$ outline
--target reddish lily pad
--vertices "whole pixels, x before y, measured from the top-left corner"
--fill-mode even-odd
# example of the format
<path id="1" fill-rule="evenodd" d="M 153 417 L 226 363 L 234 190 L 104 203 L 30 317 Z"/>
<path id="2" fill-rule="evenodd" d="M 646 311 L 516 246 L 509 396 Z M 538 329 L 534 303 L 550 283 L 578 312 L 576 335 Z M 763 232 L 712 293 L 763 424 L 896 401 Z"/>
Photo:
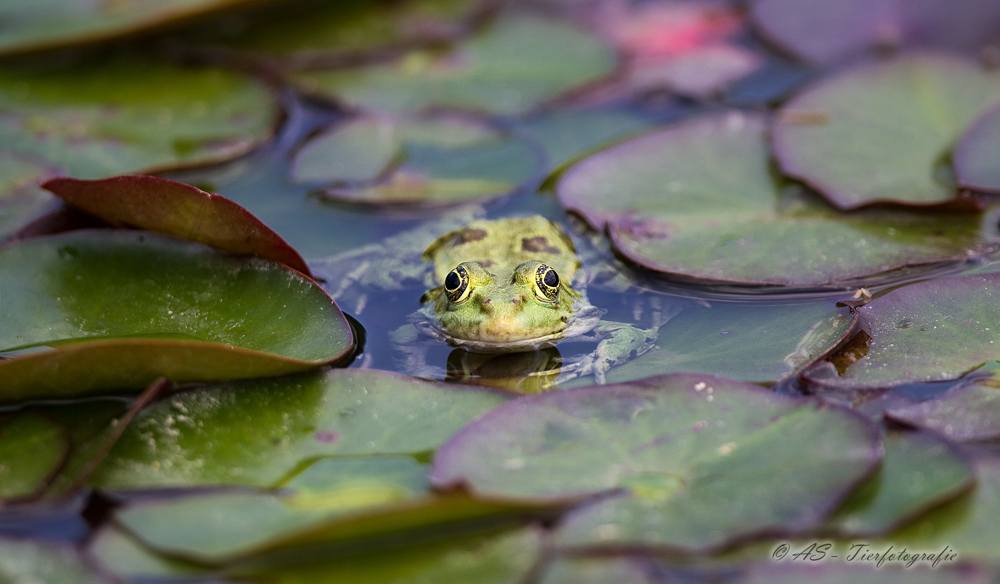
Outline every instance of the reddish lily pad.
<path id="1" fill-rule="evenodd" d="M 1000 389 L 995 375 L 985 378 L 975 378 L 950 389 L 941 396 L 914 404 L 888 409 L 885 413 L 886 417 L 896 422 L 922 428 L 930 429 L 940 433 L 950 439 L 960 442 L 994 440 L 1000 437 Z"/>
<path id="2" fill-rule="evenodd" d="M 595 81 L 611 72 L 615 64 L 613 52 L 597 38 L 568 24 L 541 18 L 513 18 L 499 21 L 482 34 L 458 45 L 451 51 L 441 54 L 424 51 L 414 52 L 393 63 L 341 70 L 300 72 L 294 75 L 293 80 L 308 93 L 338 98 L 351 105 L 371 110 L 410 112 L 434 108 L 460 108 L 502 114 L 519 114 L 573 89 Z"/>
<path id="3" fill-rule="evenodd" d="M 468 421 L 508 399 L 500 392 L 423 381 L 396 374 L 371 370 L 336 370 L 273 380 L 255 380 L 209 387 L 173 396 L 146 409 L 129 428 L 92 481 L 103 489 L 230 484 L 273 486 L 302 462 L 318 456 L 414 454 L 433 450 Z"/>
<path id="4" fill-rule="evenodd" d="M 879 471 L 858 488 L 831 519 L 829 524 L 843 536 L 868 536 L 886 533 L 930 509 L 957 497 L 975 484 L 974 466 L 951 444 L 928 433 L 912 432 L 891 432 L 884 435 L 885 460 Z"/>
<path id="5" fill-rule="evenodd" d="M 778 395 L 746 383 L 708 375 L 670 374 L 641 381 L 530 396 L 510 402 L 477 419 L 453 436 L 436 454 L 431 481 L 440 488 L 462 484 L 478 496 L 504 500 L 548 502 L 567 501 L 624 488 L 628 495 L 604 500 L 571 513 L 558 531 L 559 542 L 572 546 L 644 546 L 701 551 L 760 531 L 799 530 L 815 527 L 880 461 L 882 453 L 880 434 L 870 422 L 853 412 L 810 400 Z M 801 444 L 810 443 L 809 456 L 802 456 Z"/>
<path id="6" fill-rule="evenodd" d="M 309 269 L 300 255 L 279 236 L 243 207 L 222 196 L 210 194 L 183 183 L 151 176 L 133 175 L 90 181 L 68 178 L 58 178 L 47 181 L 42 186 L 67 202 L 115 226 L 124 226 L 153 231 L 201 243 L 236 255 L 252 255 L 284 264 L 311 277 Z"/>
<path id="7" fill-rule="evenodd" d="M 247 153 L 272 135 L 279 113 L 275 97 L 263 83 L 248 77 L 215 68 L 187 69 L 131 56 L 118 56 L 104 60 L 78 63 L 65 67 L 8 67 L 0 72 L 0 109 L 5 113 L 0 128 L 0 141 L 18 156 L 32 156 L 76 178 L 101 178 L 131 172 L 149 171 L 219 162 Z"/>
<path id="8" fill-rule="evenodd" d="M 743 283 L 809 287 L 852 281 L 906 266 L 960 260 L 992 250 L 997 244 L 994 226 L 980 227 L 981 215 L 952 213 L 931 216 L 903 210 L 872 209 L 849 214 L 839 213 L 792 187 L 780 193 L 771 176 L 765 119 L 753 114 L 730 112 L 704 117 L 624 142 L 585 159 L 566 171 L 556 187 L 563 206 L 584 216 L 594 227 L 607 229 L 617 250 L 630 260 L 653 270 L 703 279 Z"/>
<path id="9" fill-rule="evenodd" d="M 1000 273 L 942 278 L 920 282 L 895 289 L 858 309 L 860 333 L 853 345 L 806 371 L 806 377 L 820 386 L 849 390 L 886 387 L 915 382 L 954 380 L 988 361 L 1000 359 L 1000 306 L 995 300 L 1000 280 Z M 845 351 L 850 353 L 849 358 L 842 357 Z"/>
<path id="10" fill-rule="evenodd" d="M 929 47 L 957 50 L 975 51 L 1000 39 L 1000 5 L 990 0 L 925 0 L 919 1 L 867 0 L 753 0 L 751 13 L 758 27 L 767 38 L 782 48 L 803 59 L 818 63 L 829 63 L 870 49 L 890 47 Z"/>
<path id="11" fill-rule="evenodd" d="M 996 145 L 1000 143 L 1000 107 L 994 107 L 986 112 L 973 122 L 962 138 L 954 154 L 954 161 L 957 181 L 964 188 L 993 193 L 1000 193 L 1000 152 Z"/>
<path id="12" fill-rule="evenodd" d="M 69 444 L 66 428 L 51 418 L 35 412 L 28 411 L 0 419 L 0 501 L 22 499 L 39 494 L 65 462 L 69 449 Z"/>
<path id="13" fill-rule="evenodd" d="M 268 376 L 300 371 L 343 358 L 353 346 L 353 337 L 346 319 L 326 293 L 312 280 L 281 265 L 254 258 L 235 258 L 204 246 L 153 233 L 97 230 L 76 232 L 30 240 L 0 248 L 0 284 L 4 305 L 0 320 L 0 399 L 8 401 L 47 396 L 73 396 L 113 389 L 145 387 L 162 375 L 176 382 Z"/>
<path id="14" fill-rule="evenodd" d="M 310 140 L 296 155 L 291 172 L 295 182 L 332 182 L 325 192 L 326 198 L 358 203 L 441 203 L 445 204 L 492 197 L 511 192 L 537 176 L 539 160 L 529 144 L 476 121 L 454 117 L 419 119 L 394 119 L 376 116 L 361 116 Z"/>
<path id="15" fill-rule="evenodd" d="M 847 209 L 878 202 L 894 202 L 915 205 L 936 205 L 953 200 L 958 193 L 946 163 L 951 150 L 967 126 L 988 107 L 1000 101 L 1000 72 L 979 67 L 974 61 L 946 55 L 912 54 L 877 63 L 862 65 L 828 77 L 791 99 L 782 108 L 772 134 L 775 153 L 783 172 L 815 187 L 837 207 Z"/>
<path id="16" fill-rule="evenodd" d="M 122 4 L 109 5 L 81 0 L 33 3 L 7 2 L 0 10 L 0 20 L 7 23 L 0 32 L 0 53 L 14 53 L 59 47 L 113 38 L 146 30 L 221 9 L 248 3 L 248 0 L 158 0 L 154 2 L 133 2 Z"/>

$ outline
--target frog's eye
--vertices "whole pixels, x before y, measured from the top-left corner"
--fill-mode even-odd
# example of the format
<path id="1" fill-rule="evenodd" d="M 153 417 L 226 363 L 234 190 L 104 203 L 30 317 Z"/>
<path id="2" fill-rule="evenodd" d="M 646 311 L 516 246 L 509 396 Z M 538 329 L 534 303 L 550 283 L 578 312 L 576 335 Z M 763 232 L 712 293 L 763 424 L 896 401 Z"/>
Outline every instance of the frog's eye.
<path id="1" fill-rule="evenodd" d="M 535 291 L 540 300 L 551 302 L 555 300 L 558 296 L 560 283 L 559 277 L 555 270 L 544 264 L 539 264 L 536 269 L 535 276 Z"/>
<path id="2" fill-rule="evenodd" d="M 447 297 L 452 303 L 459 303 L 463 302 L 468 298 L 470 291 L 470 281 L 469 274 L 465 267 L 460 265 L 447 274 L 444 283 L 444 290 Z"/>

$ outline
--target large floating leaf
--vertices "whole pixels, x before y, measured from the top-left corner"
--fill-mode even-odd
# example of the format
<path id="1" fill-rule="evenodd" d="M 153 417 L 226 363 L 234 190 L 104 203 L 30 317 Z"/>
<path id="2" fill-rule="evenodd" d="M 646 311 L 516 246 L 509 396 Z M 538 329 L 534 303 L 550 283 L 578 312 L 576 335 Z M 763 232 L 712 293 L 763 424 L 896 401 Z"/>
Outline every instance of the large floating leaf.
<path id="1" fill-rule="evenodd" d="M 274 485 L 301 462 L 317 456 L 421 453 L 435 449 L 468 421 L 506 400 L 500 392 L 427 382 L 395 374 L 369 370 L 333 370 L 326 373 L 228 384 L 180 394 L 153 405 L 142 413 L 124 435 L 93 481 L 99 486 L 110 489 L 217 484 Z"/>
<path id="2" fill-rule="evenodd" d="M 751 13 L 765 36 L 783 48 L 804 59 L 820 63 L 831 62 L 867 49 L 906 46 L 934 47 L 952 49 L 975 50 L 1000 39 L 1000 5 L 990 0 L 927 0 L 917 1 L 869 0 L 754 0 Z"/>
<path id="3" fill-rule="evenodd" d="M 863 542 L 851 543 L 859 548 L 849 548 L 836 558 L 827 556 L 822 560 L 810 561 L 801 556 L 802 560 L 793 560 L 789 556 L 783 563 L 775 562 L 761 563 L 746 570 L 745 578 L 738 580 L 739 584 L 801 584 L 805 582 L 812 584 L 986 584 L 994 580 L 987 570 L 971 566 L 952 567 L 953 562 L 941 562 L 932 567 L 933 559 L 942 549 L 922 549 L 918 551 L 933 558 L 929 560 L 922 559 L 907 568 L 907 561 L 898 558 L 905 551 L 887 544 L 870 545 L 862 549 Z M 886 559 L 895 552 L 895 561 L 878 564 L 878 560 L 867 561 L 863 552 L 870 554 L 887 552 Z M 904 549 L 912 557 L 918 550 Z M 806 549 L 809 544 L 803 544 L 802 549 Z"/>
<path id="4" fill-rule="evenodd" d="M 35 157 L 2 149 L 0 153 L 0 241 L 12 234 L 29 222 L 55 207 L 56 200 L 39 188 L 37 184 L 46 178 L 58 173 L 58 169 Z"/>
<path id="5" fill-rule="evenodd" d="M 324 192 L 328 198 L 351 202 L 374 203 L 450 203 L 501 195 L 515 190 L 536 175 L 540 162 L 532 148 L 526 143 L 499 132 L 481 123 L 459 118 L 435 118 L 420 120 L 395 120 L 383 117 L 362 116 L 310 140 L 296 155 L 291 172 L 297 182 L 321 181 L 334 184 Z"/>
<path id="6" fill-rule="evenodd" d="M 118 576 L 125 582 L 143 578 L 177 578 L 205 572 L 204 568 L 187 562 L 158 555 L 133 539 L 112 523 L 105 523 L 88 542 L 87 551 L 105 570 Z"/>
<path id="7" fill-rule="evenodd" d="M 887 532 L 930 508 L 950 500 L 973 486 L 975 479 L 973 467 L 952 445 L 929 434 L 913 432 L 891 432 L 884 436 L 885 458 L 883 466 L 858 489 L 851 496 L 829 523 L 843 535 L 863 536 Z"/>
<path id="8" fill-rule="evenodd" d="M 807 400 L 780 396 L 752 385 L 720 377 L 692 374 L 672 374 L 630 383 L 529 396 L 508 403 L 474 421 L 451 438 L 436 454 L 432 480 L 440 487 L 464 483 L 476 495 L 508 500 L 559 501 L 625 488 L 629 495 L 605 500 L 572 513 L 560 529 L 560 542 L 571 545 L 643 545 L 700 550 L 764 530 L 791 530 L 815 527 L 878 462 L 882 456 L 880 435 L 871 423 L 852 412 Z M 801 445 L 809 443 L 809 456 L 802 456 Z"/>
<path id="9" fill-rule="evenodd" d="M 955 151 L 954 158 L 956 177 L 960 185 L 965 188 L 994 193 L 1000 193 L 1000 154 L 996 145 L 1000 142 L 1000 107 L 995 107 L 982 114 L 966 131 Z"/>
<path id="10" fill-rule="evenodd" d="M 713 302 L 711 308 L 689 308 L 663 326 L 655 348 L 641 356 L 609 371 L 606 378 L 610 382 L 621 382 L 669 372 L 694 372 L 716 374 L 742 380 L 760 382 L 777 382 L 790 376 L 838 346 L 852 330 L 856 317 L 845 309 L 837 309 L 827 300 L 798 304 L 781 304 Z"/>
<path id="11" fill-rule="evenodd" d="M 1000 273 L 942 278 L 912 284 L 894 290 L 859 308 L 861 334 L 843 351 L 850 355 L 834 355 L 829 362 L 821 363 L 806 372 L 807 377 L 823 386 L 849 389 L 888 387 L 906 383 L 955 379 L 989 361 L 1000 358 L 1000 303 L 996 302 Z"/>
<path id="12" fill-rule="evenodd" d="M 113 584 L 108 580 L 101 577 L 81 560 L 72 548 L 40 544 L 25 540 L 0 539 L 0 580 L 6 584 Z"/>
<path id="13" fill-rule="evenodd" d="M 533 18 L 503 19 L 481 35 L 459 45 L 447 53 L 415 52 L 392 64 L 381 64 L 348 70 L 304 72 L 292 77 L 302 88 L 311 93 L 337 97 L 350 104 L 369 109 L 395 111 L 417 111 L 433 107 L 445 107 L 478 110 L 502 114 L 519 114 L 571 89 L 596 80 L 611 72 L 615 60 L 612 51 L 598 39 L 572 26 L 551 20 Z"/>
<path id="14" fill-rule="evenodd" d="M 653 584 L 652 571 L 639 560 L 631 558 L 580 558 L 564 559 L 560 558 L 550 564 L 541 580 L 541 584 Z"/>
<path id="15" fill-rule="evenodd" d="M 35 412 L 24 412 L 0 419 L 0 500 L 25 498 L 40 493 L 63 464 L 68 453 L 69 445 L 66 429 L 51 418 Z"/>
<path id="16" fill-rule="evenodd" d="M 630 260 L 655 270 L 712 280 L 807 287 L 857 279 L 904 266 L 964 258 L 993 249 L 995 241 L 980 234 L 978 214 L 940 214 L 933 216 L 902 211 L 868 210 L 844 215 L 789 189 L 779 195 L 770 173 L 765 122 L 759 115 L 728 113 L 706 117 L 625 142 L 590 157 L 567 170 L 557 188 L 562 205 L 581 214 L 595 227 L 608 229 L 616 248 Z"/>
<path id="17" fill-rule="evenodd" d="M 195 43 L 282 58 L 286 65 L 335 64 L 373 52 L 422 42 L 448 40 L 461 34 L 468 25 L 468 21 L 480 12 L 478 3 L 464 0 L 405 0 L 401 2 L 386 2 L 362 0 L 347 0 L 328 2 L 314 0 L 282 3 L 249 16 L 243 26 L 229 30 L 214 23 L 209 24 L 208 38 L 191 40 Z"/>
<path id="18" fill-rule="evenodd" d="M 79 395 L 108 389 L 142 387 L 163 375 L 175 382 L 267 376 L 299 371 L 337 360 L 352 348 L 353 340 L 349 325 L 334 303 L 312 280 L 277 264 L 258 259 L 229 256 L 203 246 L 148 232 L 84 231 L 30 240 L 0 249 L 0 289 L 4 304 L 0 321 L 0 383 L 0 400 L 13 400 L 44 396 Z"/>
<path id="19" fill-rule="evenodd" d="M 49 180 L 42 186 L 67 202 L 115 226 L 125 226 L 163 233 L 207 245 L 238 255 L 254 255 L 284 264 L 310 276 L 309 269 L 298 253 L 277 234 L 241 206 L 221 196 L 209 194 L 189 185 L 161 178 L 141 175 L 131 175 L 91 181 L 63 178 Z"/>
<path id="20" fill-rule="evenodd" d="M 886 409 L 885 416 L 894 421 L 936 431 L 950 439 L 958 441 L 980 441 L 1000 438 L 1000 389 L 996 377 L 978 378 L 952 388 L 939 397 L 910 405 Z"/>
<path id="21" fill-rule="evenodd" d="M 824 80 L 785 103 L 773 132 L 775 153 L 783 171 L 815 187 L 839 208 L 848 209 L 871 203 L 887 201 L 921 205 L 941 203 L 955 198 L 956 188 L 946 165 L 950 150 L 968 125 L 987 107 L 1000 101 L 1000 72 L 979 67 L 975 62 L 942 55 L 919 54 L 902 56 L 883 62 L 856 67 Z"/>
<path id="22" fill-rule="evenodd" d="M 118 57 L 107 60 L 77 64 L 62 68 L 7 67 L 0 72 L 0 105 L 4 123 L 0 125 L 0 141 L 17 156 L 34 156 L 76 178 L 98 178 L 132 172 L 214 162 L 243 154 L 270 137 L 277 117 L 277 104 L 271 92 L 258 81 L 216 68 L 186 69 L 133 57 Z"/>

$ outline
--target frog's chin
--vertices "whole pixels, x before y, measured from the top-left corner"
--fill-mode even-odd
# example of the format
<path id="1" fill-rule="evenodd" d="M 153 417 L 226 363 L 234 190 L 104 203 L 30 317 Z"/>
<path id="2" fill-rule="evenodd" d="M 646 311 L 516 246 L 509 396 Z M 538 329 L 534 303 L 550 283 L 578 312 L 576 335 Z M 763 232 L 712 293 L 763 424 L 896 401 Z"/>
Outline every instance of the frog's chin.
<path id="1" fill-rule="evenodd" d="M 525 339 L 502 341 L 493 341 L 457 338 L 447 333 L 428 305 L 417 313 L 420 317 L 412 321 L 419 331 L 428 336 L 445 342 L 452 346 L 475 352 L 486 353 L 501 353 L 525 351 L 548 345 L 565 338 L 580 336 L 592 330 L 598 323 L 606 310 L 587 304 L 579 306 L 577 311 L 567 321 L 566 327 L 553 333 Z"/>

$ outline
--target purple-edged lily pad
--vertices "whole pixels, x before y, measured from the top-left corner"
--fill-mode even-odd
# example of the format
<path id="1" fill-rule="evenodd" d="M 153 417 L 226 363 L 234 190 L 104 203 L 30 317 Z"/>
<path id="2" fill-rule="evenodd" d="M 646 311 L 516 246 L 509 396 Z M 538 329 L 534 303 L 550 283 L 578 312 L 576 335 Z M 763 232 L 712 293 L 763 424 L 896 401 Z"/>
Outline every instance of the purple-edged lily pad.
<path id="1" fill-rule="evenodd" d="M 122 437 L 93 480 L 94 484 L 106 489 L 233 484 L 273 486 L 303 461 L 322 456 L 413 454 L 432 451 L 468 421 L 509 399 L 501 392 L 430 382 L 378 370 L 338 370 L 270 380 L 257 380 L 212 386 L 180 394 L 155 404 L 143 411 Z"/>
<path id="2" fill-rule="evenodd" d="M 968 125 L 987 108 L 1000 101 L 1000 72 L 981 67 L 974 61 L 946 55 L 908 54 L 885 61 L 851 68 L 823 80 L 789 100 L 781 109 L 772 135 L 776 159 L 785 173 L 814 187 L 839 208 L 849 209 L 877 202 L 893 202 L 914 205 L 936 205 L 954 200 L 958 193 L 948 164 L 950 152 Z"/>
<path id="3" fill-rule="evenodd" d="M 955 498 L 973 486 L 975 482 L 973 465 L 953 444 L 927 433 L 915 432 L 889 432 L 883 438 L 885 453 L 884 463 L 879 471 L 858 488 L 830 520 L 829 524 L 842 536 L 869 536 L 888 532 L 928 510 Z"/>
<path id="4" fill-rule="evenodd" d="M 64 67 L 9 66 L 0 72 L 0 109 L 4 113 L 0 131 L 0 142 L 16 156 L 31 156 L 76 178 L 101 178 L 132 172 L 143 172 L 220 162 L 246 153 L 271 137 L 279 116 L 278 102 L 270 89 L 259 80 L 216 68 L 183 68 L 156 61 L 121 55 L 110 58 L 79 63 Z"/>
<path id="5" fill-rule="evenodd" d="M 1000 107 L 994 107 L 983 114 L 969 126 L 956 149 L 954 156 L 954 162 L 957 181 L 961 187 L 983 192 L 1000 193 L 1000 131 Z"/>
<path id="6" fill-rule="evenodd" d="M 323 182 L 329 185 L 324 192 L 325 198 L 356 203 L 381 204 L 447 204 L 493 197 L 514 191 L 536 176 L 541 162 L 530 144 L 476 121 L 455 117 L 441 117 L 421 119 L 396 119 L 372 115 L 359 117 L 311 139 L 296 155 L 290 172 L 295 182 Z"/>
<path id="7" fill-rule="evenodd" d="M 871 49 L 891 47 L 930 47 L 953 50 L 975 51 L 1000 39 L 1000 4 L 990 0 L 755 0 L 751 7 L 751 15 L 764 36 L 782 48 L 803 59 L 817 63 L 828 63 Z"/>
<path id="8" fill-rule="evenodd" d="M 907 383 L 954 380 L 990 361 L 1000 358 L 1000 304 L 996 299 L 1000 293 L 1000 273 L 942 278 L 915 283 L 894 290 L 859 308 L 859 332 L 849 345 L 826 361 L 819 363 L 804 373 L 809 380 L 825 387 L 849 390 L 888 387 Z"/>
<path id="9" fill-rule="evenodd" d="M 917 427 L 930 429 L 958 442 L 992 440 L 1000 438 L 1000 390 L 997 379 L 993 376 L 983 378 L 975 378 L 950 389 L 939 397 L 914 404 L 888 409 L 885 413 L 886 417 L 897 422 Z"/>
<path id="10" fill-rule="evenodd" d="M 143 388 L 162 375 L 175 382 L 271 376 L 301 371 L 339 360 L 353 348 L 354 338 L 346 319 L 328 295 L 311 279 L 282 265 L 255 258 L 237 258 L 201 245 L 149 232 L 95 230 L 33 239 L 0 248 L 0 289 L 4 304 L 0 319 L 0 400 L 10 401 L 47 396 L 75 396 L 112 389 Z"/>
<path id="11" fill-rule="evenodd" d="M 613 51 L 597 37 L 566 23 L 548 19 L 523 17 L 500 20 L 478 36 L 458 44 L 450 51 L 443 53 L 424 51 L 413 52 L 394 62 L 348 69 L 307 71 L 294 74 L 293 81 L 308 93 L 334 97 L 351 105 L 371 110 L 402 112 L 420 111 L 430 108 L 454 108 L 513 115 L 525 112 L 559 95 L 602 78 L 612 72 L 616 62 Z"/>
<path id="12" fill-rule="evenodd" d="M 838 212 L 791 187 L 780 193 L 770 172 L 765 118 L 754 114 L 729 112 L 707 116 L 624 142 L 596 154 L 567 169 L 556 188 L 564 207 L 582 214 L 594 227 L 607 229 L 617 250 L 630 260 L 654 270 L 698 278 L 741 283 L 810 287 L 859 279 L 906 266 L 967 258 L 996 248 L 995 229 L 980 230 L 980 214 L 940 214 L 931 216 L 903 210 L 872 209 L 848 214 Z"/>
<path id="13" fill-rule="evenodd" d="M 69 451 L 69 442 L 66 429 L 56 421 L 37 412 L 28 411 L 0 418 L 0 501 L 23 499 L 39 494 L 64 463 Z"/>
<path id="14" fill-rule="evenodd" d="M 67 202 L 115 226 L 124 226 L 162 233 L 204 244 L 236 255 L 252 255 L 284 264 L 307 275 L 311 275 L 308 267 L 300 255 L 277 234 L 244 208 L 224 197 L 207 193 L 189 185 L 162 178 L 140 175 L 131 175 L 91 181 L 57 177 L 41 185 Z"/>
<path id="15" fill-rule="evenodd" d="M 431 481 L 441 488 L 462 484 L 477 496 L 505 500 L 551 502 L 575 500 L 600 493 L 627 492 L 572 512 L 559 528 L 558 540 L 567 546 L 642 546 L 703 551 L 761 531 L 808 529 L 817 526 L 882 459 L 881 439 L 875 425 L 853 412 L 811 400 L 778 395 L 747 383 L 709 375 L 673 374 L 633 382 L 524 397 L 499 407 L 460 430 L 436 454 Z M 802 456 L 801 444 L 809 443 L 809 456 Z"/>

